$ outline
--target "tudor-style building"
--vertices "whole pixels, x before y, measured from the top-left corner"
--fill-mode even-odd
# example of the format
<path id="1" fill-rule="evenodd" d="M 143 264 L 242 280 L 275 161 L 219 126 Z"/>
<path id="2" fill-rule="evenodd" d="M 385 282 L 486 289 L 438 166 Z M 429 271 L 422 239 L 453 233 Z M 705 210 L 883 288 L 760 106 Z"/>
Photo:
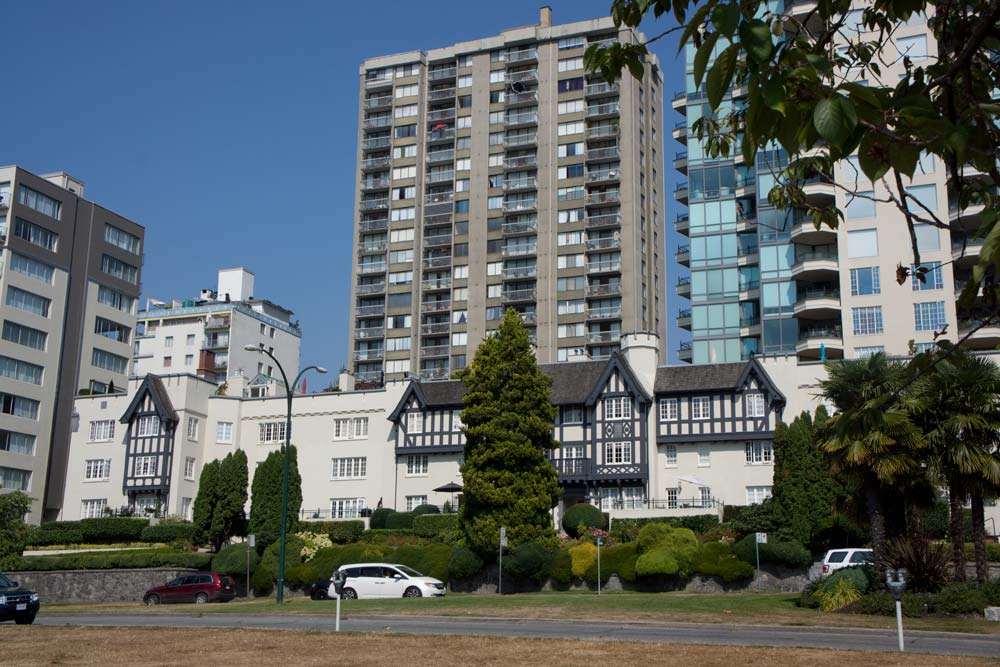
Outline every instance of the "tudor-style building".
<path id="1" fill-rule="evenodd" d="M 157 509 L 168 506 L 178 418 L 160 378 L 154 375 L 147 375 L 139 387 L 127 409 L 120 419 L 121 423 L 126 424 L 125 449 L 122 491 L 127 499 L 127 504 L 143 515 L 150 508 Z"/>

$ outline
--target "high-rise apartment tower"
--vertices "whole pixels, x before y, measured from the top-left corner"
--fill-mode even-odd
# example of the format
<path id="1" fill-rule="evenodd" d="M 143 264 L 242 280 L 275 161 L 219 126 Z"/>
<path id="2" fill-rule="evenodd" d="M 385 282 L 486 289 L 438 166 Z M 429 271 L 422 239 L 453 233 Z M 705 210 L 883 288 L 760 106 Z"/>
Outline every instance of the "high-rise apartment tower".
<path id="1" fill-rule="evenodd" d="M 618 346 L 622 331 L 655 331 L 666 341 L 662 317 L 664 270 L 659 250 L 663 240 L 662 77 L 654 57 L 649 59 L 642 81 L 627 76 L 614 86 L 584 74 L 583 55 L 589 45 L 607 40 L 638 41 L 641 35 L 616 29 L 609 17 L 553 27 L 549 8 L 542 8 L 540 24 L 442 48 L 367 59 L 361 68 L 354 282 L 350 343 L 351 369 L 362 386 L 411 373 L 426 379 L 443 379 L 467 364 L 477 345 L 497 325 L 507 307 L 516 308 L 531 331 L 540 363 L 606 357 Z"/>

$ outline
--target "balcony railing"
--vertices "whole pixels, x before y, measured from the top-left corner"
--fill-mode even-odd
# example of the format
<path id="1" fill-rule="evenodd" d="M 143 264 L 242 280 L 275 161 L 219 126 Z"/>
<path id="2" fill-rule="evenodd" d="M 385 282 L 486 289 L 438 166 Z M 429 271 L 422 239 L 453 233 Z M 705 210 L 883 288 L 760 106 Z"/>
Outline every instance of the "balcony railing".
<path id="1" fill-rule="evenodd" d="M 840 290 L 833 288 L 809 288 L 797 290 L 797 302 L 804 301 L 808 299 L 822 299 L 820 298 L 836 299 L 840 299 Z"/>
<path id="2" fill-rule="evenodd" d="M 444 128 L 446 129 L 437 130 L 428 132 L 427 137 L 427 142 L 447 141 L 455 139 L 455 129 L 451 128 Z"/>
<path id="3" fill-rule="evenodd" d="M 381 190 L 388 189 L 390 184 L 390 178 L 374 178 L 372 179 L 368 179 L 362 180 L 361 185 L 363 190 Z"/>
<path id="4" fill-rule="evenodd" d="M 424 203 L 427 205 L 443 204 L 452 202 L 454 198 L 454 192 L 449 191 L 447 192 L 439 192 L 426 194 L 424 198 Z"/>
<path id="5" fill-rule="evenodd" d="M 602 95 L 616 92 L 620 89 L 617 83 L 610 84 L 605 82 L 593 83 L 586 85 L 585 94 L 589 96 L 594 95 Z"/>
<path id="6" fill-rule="evenodd" d="M 456 94 L 456 88 L 452 87 L 442 89 L 432 90 L 428 92 L 428 100 L 433 101 L 454 98 Z"/>
<path id="7" fill-rule="evenodd" d="M 428 214 L 424 214 L 424 224 L 427 226 L 450 223 L 452 219 L 453 213 L 451 210 L 442 213 Z"/>
<path id="8" fill-rule="evenodd" d="M 375 158 L 369 158 L 362 161 L 362 169 L 367 171 L 379 169 L 384 169 L 389 167 L 391 163 L 391 159 L 388 157 L 377 157 Z"/>
<path id="9" fill-rule="evenodd" d="M 506 280 L 520 279 L 533 278 L 537 276 L 537 267 L 514 267 L 512 268 L 505 268 L 503 271 L 503 278 Z"/>
<path id="10" fill-rule="evenodd" d="M 537 53 L 536 49 L 524 49 L 517 51 L 509 51 L 506 55 L 506 62 L 509 64 L 521 62 L 537 60 Z"/>
<path id="11" fill-rule="evenodd" d="M 592 332 L 587 334 L 587 340 L 589 344 L 595 344 L 612 343 L 620 341 L 621 333 L 620 331 L 610 331 L 606 332 Z"/>
<path id="12" fill-rule="evenodd" d="M 508 135 L 505 137 L 504 144 L 507 147 L 514 147 L 526 145 L 532 145 L 537 143 L 537 137 L 535 133 L 528 134 L 524 134 Z"/>
<path id="13" fill-rule="evenodd" d="M 388 245 L 386 241 L 380 241 L 376 242 L 365 242 L 358 245 L 360 255 L 361 254 L 376 253 L 383 252 L 387 249 Z"/>
<path id="14" fill-rule="evenodd" d="M 592 308 L 587 310 L 587 318 L 590 319 L 600 320 L 613 319 L 620 319 L 622 311 L 620 307 L 603 307 L 599 308 Z"/>
<path id="15" fill-rule="evenodd" d="M 365 83 L 366 88 L 373 88 L 391 84 L 393 80 L 393 76 L 379 76 L 381 77 L 366 78 Z"/>
<path id="16" fill-rule="evenodd" d="M 217 349 L 229 347 L 230 340 L 228 336 L 221 336 L 219 337 L 207 337 L 204 341 L 204 349 Z"/>
<path id="17" fill-rule="evenodd" d="M 836 248 L 830 249 L 820 248 L 809 251 L 797 251 L 795 255 L 794 263 L 798 263 L 806 261 L 817 260 L 838 260 L 838 253 Z"/>
<path id="18" fill-rule="evenodd" d="M 590 117 L 615 114 L 619 113 L 619 106 L 618 102 L 603 104 L 591 105 L 586 108 L 586 117 Z"/>
<path id="19" fill-rule="evenodd" d="M 533 167 L 537 165 L 537 158 L 534 154 L 511 157 L 504 158 L 504 169 L 511 169 L 529 167 Z"/>
<path id="20" fill-rule="evenodd" d="M 456 67 L 451 67 L 447 68 L 443 68 L 431 70 L 428 73 L 429 80 L 434 81 L 443 80 L 455 77 L 457 72 Z"/>
<path id="21" fill-rule="evenodd" d="M 391 144 L 391 137 L 387 136 L 382 137 L 372 137 L 362 140 L 362 148 L 365 150 L 370 150 L 389 147 Z"/>
<path id="22" fill-rule="evenodd" d="M 608 190 L 610 191 L 598 192 L 591 192 L 586 194 L 586 204 L 591 205 L 596 205 L 618 203 L 619 201 L 619 190 Z"/>
<path id="23" fill-rule="evenodd" d="M 814 327 L 800 330 L 799 339 L 801 341 L 818 338 L 842 338 L 842 327 Z"/>
<path id="24" fill-rule="evenodd" d="M 590 149 L 586 150 L 586 160 L 592 160 L 615 159 L 620 157 L 620 151 L 618 146 L 612 146 Z"/>
<path id="25" fill-rule="evenodd" d="M 533 189 L 537 189 L 537 181 L 536 177 L 531 177 L 527 178 L 522 178 L 514 180 L 505 180 L 503 184 L 503 188 L 505 191 L 510 190 Z"/>
<path id="26" fill-rule="evenodd" d="M 619 127 L 616 125 L 600 125 L 586 128 L 586 137 L 589 139 L 593 139 L 605 137 L 617 137 L 619 133 Z"/>
<path id="27" fill-rule="evenodd" d="M 208 317 L 205 326 L 208 329 L 215 329 L 228 328 L 230 325 L 230 319 L 225 317 Z"/>
<path id="28" fill-rule="evenodd" d="M 456 108 L 448 108 L 446 109 L 442 109 L 429 112 L 426 119 L 429 122 L 448 120 L 455 118 L 456 114 Z"/>
<path id="29" fill-rule="evenodd" d="M 441 312 L 451 310 L 451 304 L 450 300 L 443 300 L 441 301 L 430 301 L 421 303 L 421 312 Z"/>
<path id="30" fill-rule="evenodd" d="M 381 220 L 375 220 L 361 221 L 359 224 L 359 230 L 363 232 L 380 231 L 388 229 L 388 219 L 383 219 Z"/>
<path id="31" fill-rule="evenodd" d="M 384 337 L 384 328 L 380 327 L 367 327 L 365 328 L 359 328 L 354 331 L 354 338 L 357 340 L 361 340 Z"/>
<path id="32" fill-rule="evenodd" d="M 533 301 L 536 299 L 537 291 L 533 289 L 525 289 L 504 291 L 502 295 L 503 302 Z"/>
<path id="33" fill-rule="evenodd" d="M 429 269 L 451 267 L 452 258 L 449 256 L 437 257 L 425 258 L 423 263 L 424 267 Z"/>
<path id="34" fill-rule="evenodd" d="M 365 361 L 382 359 L 384 355 L 384 350 L 380 348 L 375 348 L 377 349 L 362 350 L 355 351 L 354 356 L 354 361 Z"/>
<path id="35" fill-rule="evenodd" d="M 527 71 L 515 72 L 508 72 L 506 75 L 506 79 L 508 83 L 512 83 L 532 81 L 537 81 L 537 70 L 525 70 Z"/>
<path id="36" fill-rule="evenodd" d="M 439 290 L 450 289 L 452 283 L 451 278 L 438 278 L 440 279 L 424 280 L 421 284 L 422 289 L 427 290 Z"/>
<path id="37" fill-rule="evenodd" d="M 450 345 L 443 345 L 420 347 L 420 357 L 437 357 L 448 356 L 450 349 Z"/>
<path id="38" fill-rule="evenodd" d="M 435 368 L 421 369 L 419 373 L 422 380 L 444 380 L 449 378 L 449 369 L 446 367 Z"/>
<path id="39" fill-rule="evenodd" d="M 391 106 L 393 102 L 393 96 L 389 95 L 384 95 L 382 96 L 370 97 L 365 100 L 365 109 L 371 110 Z"/>
<path id="40" fill-rule="evenodd" d="M 381 117 L 365 119 L 363 122 L 363 129 L 368 130 L 389 127 L 392 123 L 392 119 L 390 115 L 385 117 Z"/>
<path id="41" fill-rule="evenodd" d="M 526 91 L 526 92 L 506 94 L 505 103 L 508 105 L 531 103 L 537 103 L 537 91 Z"/>
<path id="42" fill-rule="evenodd" d="M 439 234 L 441 235 L 427 236 L 423 237 L 423 244 L 427 247 L 438 247 L 451 245 L 452 239 L 452 234 Z"/>
<path id="43" fill-rule="evenodd" d="M 620 180 L 620 169 L 605 169 L 603 170 L 588 171 L 586 175 L 586 182 L 589 183 L 607 181 Z"/>
<path id="44" fill-rule="evenodd" d="M 384 263 L 367 263 L 359 265 L 359 273 L 365 274 L 384 273 L 386 270 L 386 264 Z"/>
<path id="45" fill-rule="evenodd" d="M 356 286 L 356 294 L 361 295 L 376 294 L 384 292 L 386 288 L 386 283 L 384 282 L 361 284 Z"/>
<path id="46" fill-rule="evenodd" d="M 621 213 L 614 213 L 612 214 L 605 214 L 587 217 L 587 228 L 597 228 L 615 226 L 620 226 L 621 222 Z"/>
<path id="47" fill-rule="evenodd" d="M 502 233 L 507 234 L 529 233 L 537 231 L 537 221 L 532 221 L 528 222 L 510 222 L 502 224 Z"/>
<path id="48" fill-rule="evenodd" d="M 369 317 L 384 314 L 385 312 L 385 304 L 378 304 L 374 305 L 355 307 L 355 315 L 358 317 Z"/>
<path id="49" fill-rule="evenodd" d="M 588 273 L 618 272 L 621 268 L 621 264 L 620 261 L 613 261 L 609 262 L 596 262 L 588 263 Z"/>
<path id="50" fill-rule="evenodd" d="M 389 198 L 379 198 L 377 199 L 370 199 L 362 200 L 360 204 L 360 209 L 363 211 L 379 210 L 388 209 L 389 205 Z"/>
<path id="51" fill-rule="evenodd" d="M 622 287 L 621 283 L 612 283 L 608 284 L 589 284 L 585 286 L 585 295 L 589 297 L 605 296 L 620 295 L 622 292 Z"/>
<path id="52" fill-rule="evenodd" d="M 505 118 L 505 124 L 510 125 L 537 124 L 538 120 L 538 115 L 535 111 L 528 113 L 509 113 Z M 506 144 L 510 146 L 515 144 Z"/>
<path id="53" fill-rule="evenodd" d="M 426 163 L 432 163 L 450 161 L 454 161 L 455 153 L 454 149 L 446 149 L 448 150 L 429 151 L 426 155 Z"/>
<path id="54" fill-rule="evenodd" d="M 508 213 L 526 211 L 531 211 L 536 210 L 537 202 L 534 198 L 529 200 L 524 200 L 504 201 L 504 211 Z"/>
<path id="55" fill-rule="evenodd" d="M 506 246 L 501 248 L 501 257 L 514 257 L 535 255 L 537 252 L 537 248 L 534 244 L 528 245 L 518 245 Z"/>
<path id="56" fill-rule="evenodd" d="M 587 250 L 599 250 L 616 249 L 621 247 L 621 242 L 619 238 L 603 238 L 599 239 L 593 239 L 587 240 L 586 244 Z"/>
<path id="57" fill-rule="evenodd" d="M 454 171 L 442 171 L 440 172 L 429 172 L 426 177 L 426 182 L 431 184 L 435 183 L 450 182 L 454 181 Z"/>

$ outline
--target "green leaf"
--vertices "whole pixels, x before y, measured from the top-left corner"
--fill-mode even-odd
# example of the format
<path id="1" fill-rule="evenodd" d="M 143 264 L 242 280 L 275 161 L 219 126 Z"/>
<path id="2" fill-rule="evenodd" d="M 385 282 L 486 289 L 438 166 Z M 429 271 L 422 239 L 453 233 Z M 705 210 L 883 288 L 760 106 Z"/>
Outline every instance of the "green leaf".
<path id="1" fill-rule="evenodd" d="M 832 144 L 840 144 L 847 141 L 857 124 L 857 118 L 855 110 L 851 102 L 840 94 L 836 94 L 820 101 L 813 110 L 813 124 L 819 135 Z"/>
<path id="2" fill-rule="evenodd" d="M 869 181 L 874 183 L 884 175 L 889 169 L 888 153 L 881 137 L 874 132 L 867 132 L 861 141 L 858 152 L 859 166 Z M 848 178 L 853 178 L 853 174 L 848 174 Z"/>
<path id="3" fill-rule="evenodd" d="M 678 47 L 678 55 L 688 42 L 693 36 L 702 26 L 709 11 L 712 7 L 712 3 L 708 3 L 698 9 L 687 24 L 679 40 Z"/>
<path id="4" fill-rule="evenodd" d="M 893 169 L 905 176 L 912 177 L 919 159 L 921 150 L 920 148 L 903 142 L 894 141 L 889 144 L 889 161 Z"/>
<path id="5" fill-rule="evenodd" d="M 766 81 L 761 88 L 764 102 L 772 109 L 784 115 L 786 114 L 786 107 L 785 103 L 787 95 L 782 78 L 778 75 L 771 78 Z"/>
<path id="6" fill-rule="evenodd" d="M 638 54 L 631 54 L 626 63 L 630 72 L 635 79 L 640 80 L 643 78 L 645 70 L 642 60 Z"/>
<path id="7" fill-rule="evenodd" d="M 743 46 L 751 60 L 758 63 L 764 63 L 769 59 L 773 52 L 774 47 L 770 29 L 764 22 L 757 19 L 742 22 L 739 27 L 739 35 Z"/>
<path id="8" fill-rule="evenodd" d="M 753 165 L 755 161 L 757 149 L 756 143 L 750 132 L 744 132 L 741 144 L 741 151 L 745 164 L 749 165 Z"/>
<path id="9" fill-rule="evenodd" d="M 706 81 L 706 90 L 709 102 L 713 110 L 717 110 L 722 100 L 729 88 L 733 78 L 739 53 L 739 45 L 733 44 L 726 48 L 718 57 L 715 62 L 709 70 Z"/>
<path id="10" fill-rule="evenodd" d="M 730 2 L 732 3 L 718 4 L 712 14 L 712 23 L 718 31 L 728 37 L 732 37 L 736 31 L 740 16 L 740 9 L 737 2 Z"/>
<path id="11" fill-rule="evenodd" d="M 696 87 L 700 87 L 702 83 L 706 67 L 716 44 L 719 38 L 719 33 L 715 32 L 708 35 L 696 52 L 693 64 L 693 71 L 694 83 Z"/>
<path id="12" fill-rule="evenodd" d="M 793 154 L 798 151 L 800 144 L 800 133 L 803 120 L 802 114 L 798 109 L 794 107 L 786 111 L 785 116 L 782 122 L 778 124 L 776 135 L 777 139 L 789 154 Z"/>

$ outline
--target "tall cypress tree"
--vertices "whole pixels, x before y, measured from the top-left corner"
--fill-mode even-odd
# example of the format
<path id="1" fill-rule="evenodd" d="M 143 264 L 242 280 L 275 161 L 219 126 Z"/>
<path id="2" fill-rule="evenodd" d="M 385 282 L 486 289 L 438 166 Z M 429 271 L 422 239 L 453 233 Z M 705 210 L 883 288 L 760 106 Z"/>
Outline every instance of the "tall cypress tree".
<path id="1" fill-rule="evenodd" d="M 248 496 L 248 467 L 247 456 L 243 450 L 237 450 L 227 455 L 222 461 L 219 471 L 217 496 L 211 519 L 211 537 L 215 551 L 218 552 L 225 541 L 243 530 L 245 518 L 245 507 Z"/>
<path id="2" fill-rule="evenodd" d="M 193 538 L 195 542 L 203 544 L 209 542 L 215 544 L 212 534 L 212 521 L 219 492 L 219 481 L 221 465 L 219 459 L 204 464 L 199 480 L 198 492 L 193 507 Z"/>
<path id="3" fill-rule="evenodd" d="M 466 441 L 464 450 L 463 499 L 458 518 L 462 535 L 469 547 L 489 559 L 498 549 L 500 527 L 505 527 L 511 548 L 525 542 L 554 539 L 553 521 L 550 513 L 560 495 L 557 475 L 545 453 L 558 444 L 552 437 L 552 426 L 557 410 L 551 405 L 550 379 L 541 372 L 534 357 L 527 331 L 514 309 L 508 309 L 497 333 L 480 343 L 472 363 L 460 375 L 466 386 L 462 416 Z"/>
<path id="4" fill-rule="evenodd" d="M 284 457 L 283 448 L 270 453 L 256 468 L 252 485 L 251 508 L 247 532 L 255 534 L 258 551 L 262 553 L 265 547 L 278 540 L 280 535 L 282 484 Z M 290 451 L 288 506 L 286 530 L 289 535 L 296 531 L 302 501 L 301 478 L 298 468 L 296 448 L 292 444 Z"/>

